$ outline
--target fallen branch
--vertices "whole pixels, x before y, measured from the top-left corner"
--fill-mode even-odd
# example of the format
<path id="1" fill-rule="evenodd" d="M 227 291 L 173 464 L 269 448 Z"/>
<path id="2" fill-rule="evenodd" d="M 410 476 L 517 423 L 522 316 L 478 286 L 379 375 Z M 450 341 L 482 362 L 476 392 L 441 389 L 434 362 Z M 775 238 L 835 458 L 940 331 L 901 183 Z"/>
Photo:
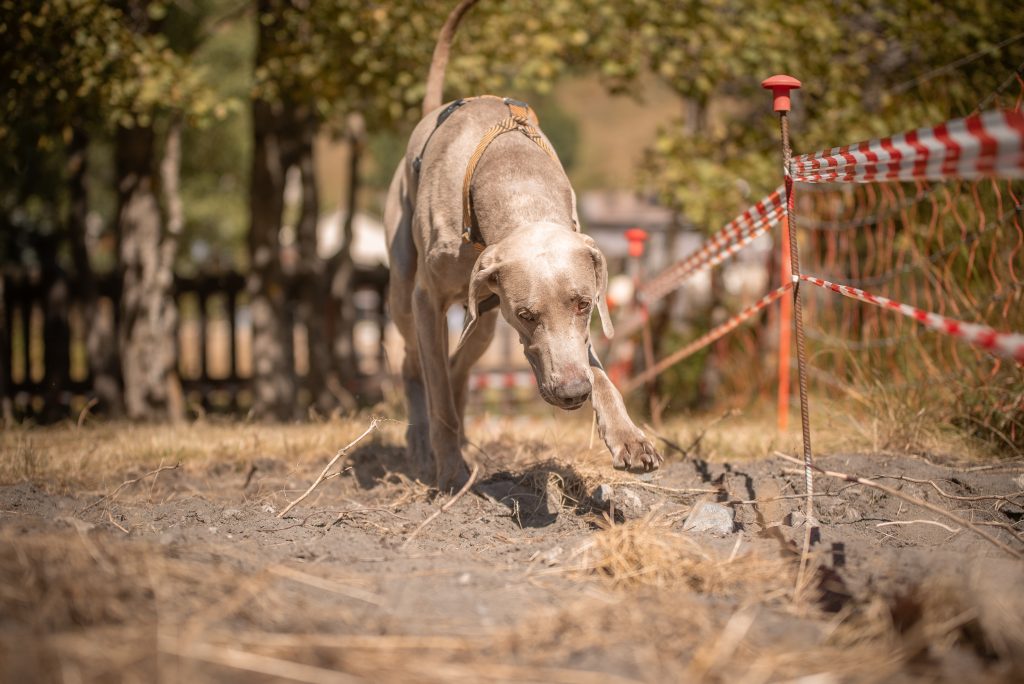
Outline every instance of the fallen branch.
<path id="1" fill-rule="evenodd" d="M 999 469 L 1011 469 L 1015 470 L 1024 469 L 1024 460 L 1009 461 L 987 464 L 970 466 L 951 464 L 945 464 L 936 462 L 923 455 L 919 455 L 917 458 L 934 467 L 947 469 L 955 472 L 968 473 L 985 471 Z"/>
<path id="2" fill-rule="evenodd" d="M 480 469 L 478 465 L 474 465 L 472 472 L 466 482 L 458 492 L 448 501 L 421 523 L 405 541 L 400 548 L 404 550 L 423 529 L 432 521 L 444 512 L 450 509 L 470 488 L 475 481 Z"/>
<path id="3" fill-rule="evenodd" d="M 334 684 L 346 682 L 360 682 L 364 680 L 336 671 L 238 649 L 201 644 L 185 645 L 169 639 L 161 639 L 159 644 L 160 650 L 178 657 L 205 661 L 227 667 L 264 675 L 272 678 L 315 684 L 325 683 Z"/>
<path id="4" fill-rule="evenodd" d="M 1015 558 L 1024 560 L 1024 555 L 967 520 L 945 509 L 872 480 L 841 472 L 826 470 L 812 463 L 811 468 L 826 476 L 858 484 L 880 490 L 891 496 L 898 498 L 931 511 L 956 523 L 972 531 Z M 774 455 L 787 461 L 803 465 L 803 461 L 775 450 Z"/>
<path id="5" fill-rule="evenodd" d="M 377 606 L 382 606 L 382 600 L 380 596 L 371 592 L 355 587 L 345 585 L 333 580 L 317 576 L 283 564 L 268 566 L 267 572 L 302 584 L 357 600 Z"/>
<path id="6" fill-rule="evenodd" d="M 1010 499 L 1019 498 L 1024 496 L 1024 491 L 1019 491 L 1005 494 L 983 495 L 976 495 L 966 496 L 950 494 L 940 488 L 938 484 L 933 480 L 919 479 L 901 475 L 878 475 L 877 478 L 894 479 L 919 484 L 925 484 L 929 485 L 938 493 L 942 496 L 951 500 L 968 501 L 973 501 L 996 500 L 1014 504 L 1018 503 Z"/>
<path id="7" fill-rule="evenodd" d="M 755 505 L 793 499 L 806 500 L 807 494 L 789 494 L 757 499 L 739 500 L 729 500 L 718 502 L 724 505 Z M 816 498 L 825 497 L 835 497 L 839 495 L 839 492 L 832 493 L 830 492 L 817 492 L 812 495 Z"/>
<path id="8" fill-rule="evenodd" d="M 320 474 L 305 492 L 296 499 L 287 505 L 276 517 L 281 518 L 285 515 L 293 508 L 311 494 L 316 487 L 326 480 L 338 475 L 328 476 L 329 470 L 344 456 L 349 452 L 347 451 L 357 444 L 376 428 L 383 419 L 379 418 L 373 418 L 368 428 L 354 440 L 340 449 L 328 463 Z"/>
<path id="9" fill-rule="evenodd" d="M 675 488 L 658 485 L 637 480 L 624 480 L 615 480 L 610 484 L 617 485 L 639 487 L 670 494 L 688 495 L 705 494 L 718 494 L 722 489 L 714 488 Z"/>
<path id="10" fill-rule="evenodd" d="M 898 521 L 890 521 L 878 523 L 876 524 L 876 528 L 891 526 L 909 525 L 918 524 L 927 524 L 937 526 L 953 534 L 959 533 L 962 529 L 958 528 L 953 528 L 940 522 L 929 520 L 922 519 L 918 520 Z"/>
<path id="11" fill-rule="evenodd" d="M 155 476 L 164 471 L 177 469 L 181 466 L 180 462 L 170 466 L 161 466 L 156 469 L 145 474 L 137 478 L 131 479 L 125 481 L 111 492 L 81 509 L 78 513 L 82 513 L 96 506 L 104 501 L 113 499 L 120 491 L 129 486 L 137 483 L 151 476 Z"/>
<path id="12" fill-rule="evenodd" d="M 1009 523 L 994 521 L 979 521 L 974 524 L 981 526 L 989 526 L 998 527 L 1006 530 L 1021 541 L 1024 542 L 1024 532 L 1013 525 Z"/>

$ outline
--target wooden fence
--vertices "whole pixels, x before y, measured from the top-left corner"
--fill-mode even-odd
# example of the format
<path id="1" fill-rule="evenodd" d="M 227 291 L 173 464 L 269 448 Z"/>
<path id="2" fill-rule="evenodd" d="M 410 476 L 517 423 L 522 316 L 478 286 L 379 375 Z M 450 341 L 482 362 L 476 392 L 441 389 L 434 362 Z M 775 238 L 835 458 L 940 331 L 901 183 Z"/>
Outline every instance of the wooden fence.
<path id="1" fill-rule="evenodd" d="M 93 384 L 85 342 L 90 321 L 86 321 L 69 282 L 7 275 L 3 282 L 4 339 L 0 339 L 0 376 L 6 380 L 1 389 L 19 418 L 36 418 L 46 415 L 71 415 L 89 400 Z M 244 273 L 227 273 L 175 278 L 175 296 L 179 311 L 177 336 L 179 374 L 188 405 L 204 411 L 245 412 L 251 404 L 252 330 Z M 379 267 L 357 269 L 351 293 L 357 312 L 356 326 L 363 344 L 356 344 L 357 377 L 344 379 L 344 389 L 367 403 L 379 398 L 386 369 L 384 342 L 387 269 Z M 116 317 L 120 283 L 114 277 L 100 280 L 97 316 Z M 295 325 L 294 371 L 299 378 L 307 374 L 310 341 L 303 326 Z M 333 335 L 338 323 L 338 313 L 332 305 L 322 312 L 328 337 Z M 67 306 L 52 307 L 53 286 L 64 286 L 69 293 Z M 289 291 L 297 293 L 302 284 L 296 276 L 289 281 Z"/>

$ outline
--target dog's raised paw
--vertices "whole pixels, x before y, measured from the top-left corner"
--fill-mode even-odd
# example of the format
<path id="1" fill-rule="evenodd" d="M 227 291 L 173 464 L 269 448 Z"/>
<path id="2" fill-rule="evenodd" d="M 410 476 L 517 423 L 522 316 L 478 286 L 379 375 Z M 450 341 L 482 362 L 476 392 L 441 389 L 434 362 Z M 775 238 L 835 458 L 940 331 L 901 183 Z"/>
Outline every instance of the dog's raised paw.
<path id="1" fill-rule="evenodd" d="M 610 443 L 609 447 L 612 452 L 612 465 L 618 469 L 641 469 L 647 471 L 657 469 L 663 462 L 663 457 L 645 435 L 637 429 L 636 431 L 614 445 Z"/>

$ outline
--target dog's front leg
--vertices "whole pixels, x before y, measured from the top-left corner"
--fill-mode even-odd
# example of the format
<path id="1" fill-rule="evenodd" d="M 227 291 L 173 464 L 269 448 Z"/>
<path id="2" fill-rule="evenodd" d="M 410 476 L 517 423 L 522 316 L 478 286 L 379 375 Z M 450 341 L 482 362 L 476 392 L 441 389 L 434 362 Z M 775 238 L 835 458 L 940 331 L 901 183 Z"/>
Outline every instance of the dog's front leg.
<path id="1" fill-rule="evenodd" d="M 627 412 L 621 395 L 608 377 L 592 349 L 588 349 L 590 365 L 593 373 L 592 393 L 591 398 L 596 415 L 599 434 L 611 452 L 613 466 L 617 468 L 641 468 L 649 470 L 658 468 L 663 461 L 663 457 L 645 435 L 632 421 Z"/>
<path id="2" fill-rule="evenodd" d="M 467 339 L 461 345 L 450 360 L 450 375 L 456 407 L 461 429 L 460 442 L 465 442 L 465 417 L 466 407 L 469 391 L 468 382 L 472 367 L 486 351 L 493 339 L 498 316 L 498 310 L 493 310 L 481 314 L 477 323 Z"/>
<path id="3" fill-rule="evenodd" d="M 429 436 L 435 464 L 437 485 L 440 490 L 449 489 L 465 481 L 467 470 L 462 457 L 459 435 L 459 422 L 449 376 L 447 322 L 443 305 L 432 298 L 426 288 L 417 283 L 412 299 L 417 341 L 426 389 L 429 414 Z"/>

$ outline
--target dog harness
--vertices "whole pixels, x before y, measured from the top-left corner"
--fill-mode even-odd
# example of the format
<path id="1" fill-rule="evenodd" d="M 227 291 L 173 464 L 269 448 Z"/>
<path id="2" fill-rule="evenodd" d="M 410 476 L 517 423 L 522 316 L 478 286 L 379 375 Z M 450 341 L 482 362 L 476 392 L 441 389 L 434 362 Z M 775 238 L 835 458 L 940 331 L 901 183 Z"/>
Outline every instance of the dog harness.
<path id="1" fill-rule="evenodd" d="M 486 246 L 472 219 L 471 185 L 476 167 L 487 148 L 498 136 L 513 131 L 520 131 L 551 157 L 556 163 L 560 163 L 554 151 L 546 142 L 536 127 L 540 122 L 529 104 L 509 98 L 500 98 L 490 95 L 455 100 L 441 112 L 419 155 L 413 161 L 413 170 L 419 174 L 423 155 L 430 140 L 439 127 L 458 109 L 469 102 L 479 99 L 501 99 L 508 108 L 510 116 L 496 124 L 484 134 L 468 161 L 463 183 L 462 206 L 463 242 L 472 244 L 477 251 L 482 251 Z"/>

